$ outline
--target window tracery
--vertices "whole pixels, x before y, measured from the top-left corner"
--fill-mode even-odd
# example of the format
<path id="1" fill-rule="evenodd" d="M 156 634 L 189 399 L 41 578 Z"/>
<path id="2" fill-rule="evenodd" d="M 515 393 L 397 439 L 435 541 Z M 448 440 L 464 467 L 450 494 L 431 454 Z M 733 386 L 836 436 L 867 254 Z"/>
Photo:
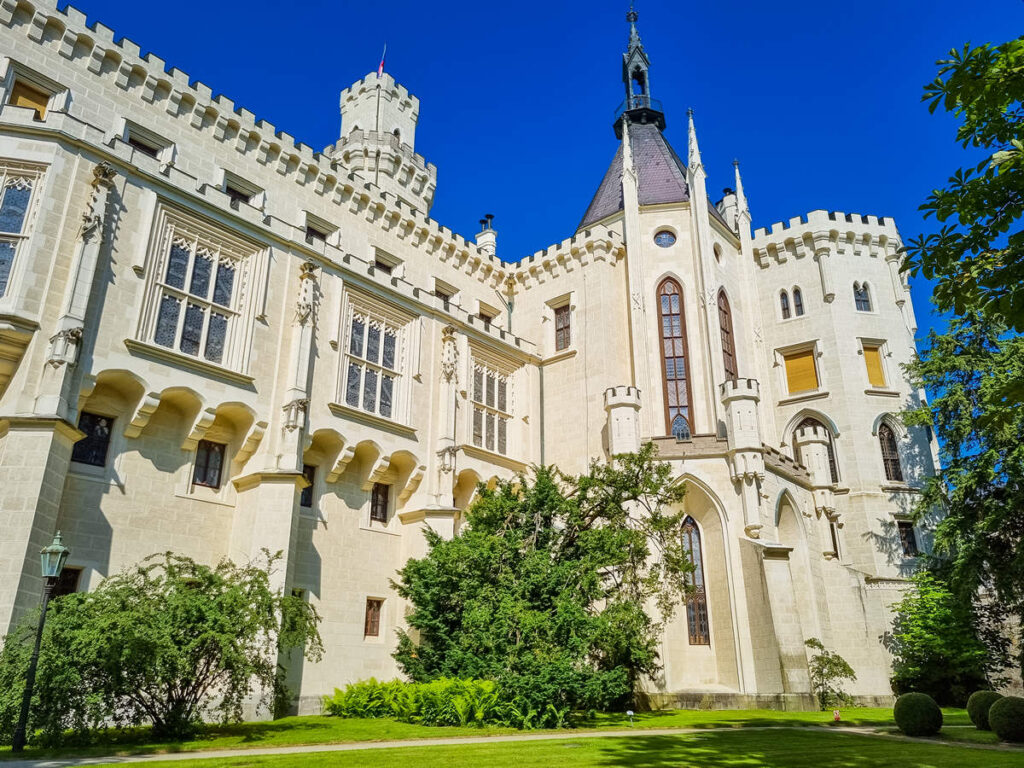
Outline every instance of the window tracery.
<path id="1" fill-rule="evenodd" d="M 684 550 L 693 568 L 685 577 L 691 592 L 687 599 L 686 607 L 690 645 L 710 645 L 710 631 L 707 604 L 706 588 L 703 570 L 703 557 L 700 532 L 693 518 L 688 516 L 684 521 L 682 532 Z"/>
<path id="2" fill-rule="evenodd" d="M 666 415 L 666 423 L 670 434 L 679 439 L 688 439 L 693 435 L 692 420 L 693 414 L 688 359 L 686 332 L 682 294 L 680 286 L 674 279 L 668 278 L 662 282 L 658 289 L 662 368 Z"/>

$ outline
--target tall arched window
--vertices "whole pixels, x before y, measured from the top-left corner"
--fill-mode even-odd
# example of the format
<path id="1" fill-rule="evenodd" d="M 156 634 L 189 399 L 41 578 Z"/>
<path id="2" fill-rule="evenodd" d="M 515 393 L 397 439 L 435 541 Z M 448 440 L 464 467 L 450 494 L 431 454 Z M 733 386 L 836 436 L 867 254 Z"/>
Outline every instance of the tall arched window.
<path id="1" fill-rule="evenodd" d="M 785 319 L 789 319 L 791 315 L 789 296 L 785 290 L 780 293 L 780 302 L 782 318 Z"/>
<path id="2" fill-rule="evenodd" d="M 686 575 L 687 586 L 691 587 L 691 592 L 687 599 L 687 619 L 689 635 L 689 644 L 694 645 L 710 645 L 710 635 L 706 591 L 703 570 L 703 557 L 699 530 L 694 520 L 689 516 L 684 520 L 682 532 L 684 549 L 694 570 Z"/>
<path id="3" fill-rule="evenodd" d="M 871 302 L 868 284 L 866 282 L 862 284 L 860 283 L 854 283 L 854 290 L 855 306 L 858 311 L 863 311 L 867 312 L 871 311 Z"/>
<path id="4" fill-rule="evenodd" d="M 797 287 L 793 287 L 793 302 L 795 314 L 796 316 L 800 316 L 804 315 L 804 307 L 802 299 L 802 291 Z"/>
<path id="5" fill-rule="evenodd" d="M 679 439 L 689 439 L 692 435 L 692 399 L 689 384 L 686 331 L 681 289 L 676 281 L 670 278 L 663 281 L 659 287 L 659 316 L 661 332 L 664 392 L 667 424 L 670 434 Z"/>
<path id="6" fill-rule="evenodd" d="M 838 468 L 831 430 L 826 427 L 821 421 L 812 417 L 806 417 L 799 423 L 794 431 L 793 441 L 794 451 L 794 458 L 802 463 L 802 461 L 796 441 L 796 430 L 809 427 L 818 427 L 825 431 L 828 436 L 827 448 L 831 480 L 834 484 L 839 482 Z"/>
<path id="7" fill-rule="evenodd" d="M 885 472 L 886 478 L 891 481 L 903 482 L 903 474 L 895 435 L 891 427 L 883 422 L 878 429 L 878 435 Z"/>
<path id="8" fill-rule="evenodd" d="M 730 306 L 724 288 L 718 293 L 718 307 L 724 367 L 727 380 L 733 380 L 738 377 L 734 338 Z"/>

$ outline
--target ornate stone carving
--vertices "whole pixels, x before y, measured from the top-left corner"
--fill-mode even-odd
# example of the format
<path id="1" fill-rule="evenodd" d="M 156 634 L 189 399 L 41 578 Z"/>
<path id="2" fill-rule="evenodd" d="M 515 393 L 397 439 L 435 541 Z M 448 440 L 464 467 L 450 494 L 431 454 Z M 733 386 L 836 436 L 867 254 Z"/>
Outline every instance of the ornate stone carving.
<path id="1" fill-rule="evenodd" d="M 83 327 L 73 327 L 60 331 L 49 339 L 50 346 L 48 356 L 47 363 L 56 369 L 67 363 L 70 367 L 75 364 L 77 360 L 78 351 L 83 334 Z"/>
<path id="2" fill-rule="evenodd" d="M 316 290 L 316 277 L 315 272 L 317 267 L 313 262 L 307 261 L 302 264 L 300 272 L 300 285 L 299 294 L 296 306 L 296 321 L 303 326 L 311 319 L 315 320 Z"/>
<path id="3" fill-rule="evenodd" d="M 439 459 L 439 463 L 438 467 L 441 473 L 446 474 L 454 472 L 455 466 L 455 460 L 458 449 L 456 446 L 451 446 L 441 449 L 438 453 Z"/>
<path id="4" fill-rule="evenodd" d="M 289 432 L 293 431 L 302 427 L 304 423 L 304 417 L 308 409 L 309 399 L 296 399 L 283 406 L 285 416 L 284 429 Z"/>
<path id="5" fill-rule="evenodd" d="M 442 330 L 441 369 L 442 378 L 446 382 L 457 384 L 458 352 L 456 341 L 456 330 L 454 326 L 450 325 L 446 325 Z"/>
<path id="6" fill-rule="evenodd" d="M 91 183 L 92 189 L 89 202 L 83 216 L 83 221 L 79 237 L 85 241 L 96 233 L 101 231 L 105 220 L 107 194 L 116 175 L 116 170 L 108 163 L 102 162 L 93 168 L 94 177 Z"/>

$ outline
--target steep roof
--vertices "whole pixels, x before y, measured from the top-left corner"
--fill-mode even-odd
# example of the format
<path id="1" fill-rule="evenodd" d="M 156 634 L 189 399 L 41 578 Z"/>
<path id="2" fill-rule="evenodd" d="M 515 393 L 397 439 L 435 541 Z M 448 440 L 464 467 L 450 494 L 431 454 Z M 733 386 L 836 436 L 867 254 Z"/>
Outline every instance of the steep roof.
<path id="1" fill-rule="evenodd" d="M 633 161 L 638 174 L 639 204 L 643 206 L 664 203 L 684 202 L 689 200 L 685 166 L 665 139 L 660 129 L 653 123 L 630 125 L 628 129 Z M 578 228 L 581 230 L 623 209 L 621 178 L 623 167 L 621 143 Z"/>

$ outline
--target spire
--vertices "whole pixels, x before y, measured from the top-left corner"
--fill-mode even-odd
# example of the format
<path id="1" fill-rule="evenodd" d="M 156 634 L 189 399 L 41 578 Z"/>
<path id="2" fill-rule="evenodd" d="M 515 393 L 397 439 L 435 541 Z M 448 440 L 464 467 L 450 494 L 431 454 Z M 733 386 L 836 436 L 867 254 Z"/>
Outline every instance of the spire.
<path id="1" fill-rule="evenodd" d="M 622 135 L 622 114 L 629 113 L 632 124 L 655 123 L 662 131 L 666 125 L 660 102 L 651 98 L 650 77 L 649 78 L 650 61 L 643 47 L 637 27 L 638 14 L 631 3 L 626 19 L 630 26 L 628 49 L 623 55 L 623 81 L 625 88 L 625 100 L 618 110 L 614 129 L 618 138 Z"/>
<path id="2" fill-rule="evenodd" d="M 691 107 L 688 111 L 688 159 L 687 163 L 691 171 L 695 171 L 698 167 L 702 166 L 701 156 L 698 144 L 694 121 L 694 112 Z"/>
<path id="3" fill-rule="evenodd" d="M 629 53 L 636 49 L 644 50 L 642 44 L 636 25 L 638 18 L 638 13 L 635 11 L 633 2 L 631 2 L 629 11 L 626 18 L 630 24 Z"/>
<path id="4" fill-rule="evenodd" d="M 743 188 L 739 167 L 739 160 L 735 158 L 733 162 L 735 174 L 735 182 L 737 201 L 737 210 L 738 214 L 747 213 L 749 217 L 749 208 Z"/>

